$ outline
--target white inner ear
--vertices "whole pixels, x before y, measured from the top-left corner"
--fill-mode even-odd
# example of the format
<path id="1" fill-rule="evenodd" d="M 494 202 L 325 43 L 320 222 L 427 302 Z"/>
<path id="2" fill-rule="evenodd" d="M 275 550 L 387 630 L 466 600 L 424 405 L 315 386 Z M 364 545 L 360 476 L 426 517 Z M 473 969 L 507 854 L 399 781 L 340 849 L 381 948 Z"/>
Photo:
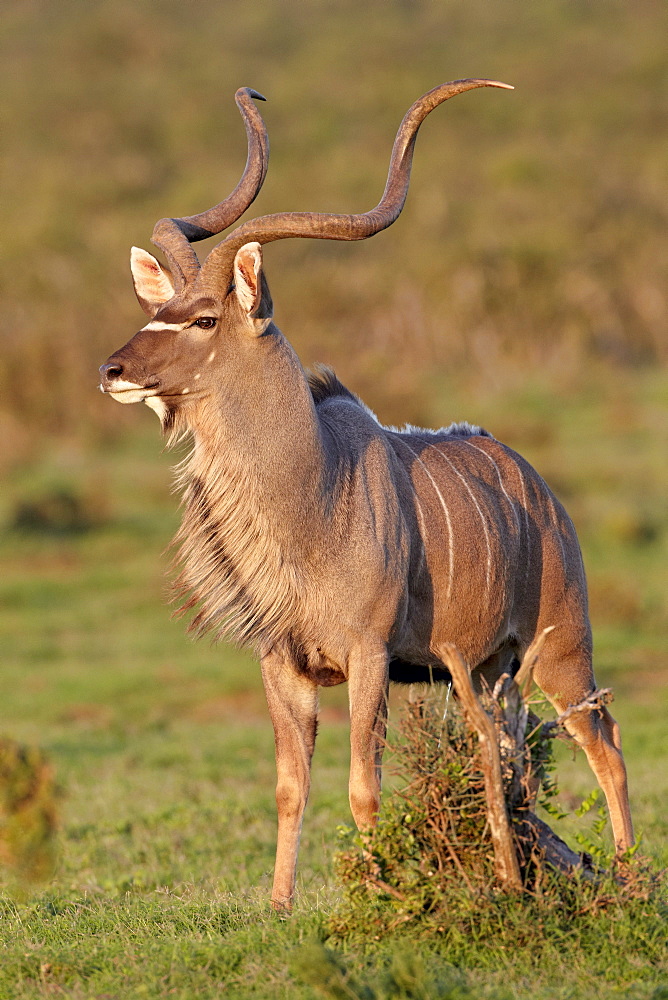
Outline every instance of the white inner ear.
<path id="1" fill-rule="evenodd" d="M 247 244 L 240 248 L 235 257 L 234 266 L 234 280 L 237 297 L 246 314 L 252 312 L 256 307 L 259 290 L 260 276 L 262 264 L 262 257 L 261 246 L 257 241 Z"/>
<path id="2" fill-rule="evenodd" d="M 167 270 L 148 252 L 138 247 L 131 247 L 131 271 L 137 295 L 150 303 L 162 304 L 172 298 L 175 294 L 171 276 Z"/>

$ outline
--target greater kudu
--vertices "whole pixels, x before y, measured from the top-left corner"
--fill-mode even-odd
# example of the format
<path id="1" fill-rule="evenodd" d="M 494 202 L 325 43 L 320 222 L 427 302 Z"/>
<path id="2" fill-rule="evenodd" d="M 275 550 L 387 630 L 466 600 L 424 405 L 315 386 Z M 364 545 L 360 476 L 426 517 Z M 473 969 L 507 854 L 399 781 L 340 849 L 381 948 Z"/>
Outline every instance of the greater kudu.
<path id="1" fill-rule="evenodd" d="M 286 213 L 251 219 L 234 230 L 200 263 L 190 243 L 217 234 L 235 222 L 256 197 L 267 170 L 268 143 L 253 91 L 244 88 L 235 95 L 248 133 L 249 157 L 240 183 L 229 198 L 202 215 L 158 222 L 152 238 L 168 259 L 169 271 L 144 250 L 132 250 L 132 270 L 137 296 L 150 321 L 101 367 L 101 389 L 123 403 L 144 401 L 160 416 L 165 432 L 192 432 L 193 449 L 180 474 L 185 496 L 176 587 L 196 631 L 226 635 L 257 650 L 275 734 L 277 769 L 278 840 L 273 905 L 289 908 L 293 896 L 297 851 L 316 732 L 319 687 L 348 682 L 351 724 L 350 808 L 359 829 L 371 828 L 378 814 L 388 683 L 448 678 L 441 656 L 445 643 L 455 643 L 475 672 L 490 683 L 512 666 L 545 627 L 555 626 L 535 671 L 535 680 L 560 711 L 581 701 L 595 689 L 584 570 L 572 522 L 543 481 L 522 458 L 477 427 L 459 423 L 438 431 L 383 428 L 368 409 L 329 372 L 307 375 L 287 340 L 272 322 L 272 303 L 262 268 L 262 244 L 289 237 L 347 240 L 365 239 L 392 224 L 404 206 L 416 133 L 427 114 L 447 98 L 476 87 L 508 85 L 485 80 L 464 80 L 438 86 L 408 110 L 395 139 L 385 193 L 376 209 L 361 215 Z M 619 729 L 606 709 L 572 715 L 568 727 L 584 749 L 607 799 L 618 849 L 631 847 L 633 836 Z"/>

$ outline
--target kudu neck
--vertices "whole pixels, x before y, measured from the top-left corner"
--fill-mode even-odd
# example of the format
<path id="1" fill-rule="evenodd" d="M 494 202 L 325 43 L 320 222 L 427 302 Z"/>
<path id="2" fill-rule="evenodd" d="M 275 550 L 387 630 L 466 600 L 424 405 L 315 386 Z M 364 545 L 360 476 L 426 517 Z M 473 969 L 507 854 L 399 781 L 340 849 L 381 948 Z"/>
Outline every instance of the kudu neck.
<path id="1" fill-rule="evenodd" d="M 218 389 L 200 404 L 191 426 L 194 438 L 194 447 L 188 473 L 205 481 L 209 489 L 228 489 L 232 486 L 246 496 L 253 510 L 269 515 L 275 525 L 284 524 L 288 536 L 298 521 L 302 531 L 321 509 L 323 486 L 326 480 L 322 440 L 314 404 L 304 371 L 294 351 L 278 329 L 272 325 L 264 336 L 255 341 L 248 341 L 227 365 Z"/>

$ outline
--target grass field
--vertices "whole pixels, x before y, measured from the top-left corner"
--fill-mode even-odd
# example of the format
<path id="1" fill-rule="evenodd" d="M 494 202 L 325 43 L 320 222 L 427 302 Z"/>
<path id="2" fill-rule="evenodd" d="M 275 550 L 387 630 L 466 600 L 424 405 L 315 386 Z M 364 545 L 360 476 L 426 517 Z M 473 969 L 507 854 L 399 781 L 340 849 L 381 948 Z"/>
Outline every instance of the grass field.
<path id="1" fill-rule="evenodd" d="M 339 895 L 331 873 L 337 826 L 351 822 L 347 801 L 347 714 L 344 689 L 325 691 L 311 798 L 304 831 L 296 915 L 286 924 L 269 915 L 267 905 L 274 848 L 273 741 L 255 662 L 226 647 L 190 643 L 164 605 L 163 550 L 176 524 L 176 499 L 168 493 L 169 457 L 161 454 L 155 417 L 137 409 L 137 436 L 93 457 L 72 447 L 16 474 L 4 498 L 3 521 L 24 524 L 5 533 L 2 545 L 3 665 L 4 688 L 0 732 L 43 748 L 53 763 L 62 792 L 58 866 L 55 880 L 22 902 L 5 900 L 0 996 L 19 998 L 54 994 L 74 997 L 191 996 L 313 996 L 298 974 L 302 943 L 325 935 L 327 918 Z M 636 823 L 644 838 L 643 851 L 660 864 L 666 864 L 665 718 L 668 702 L 664 593 L 668 544 L 662 517 L 662 456 L 666 432 L 657 419 L 664 378 L 650 374 L 622 384 L 602 380 L 565 402 L 545 389 L 509 400 L 465 401 L 444 395 L 440 417 L 479 417 L 525 452 L 547 475 L 558 470 L 555 485 L 574 510 L 583 541 L 593 597 L 599 683 L 614 685 L 618 697 L 614 710 L 623 727 Z M 587 966 L 588 938 L 523 946 L 509 967 L 488 967 L 481 943 L 456 976 L 438 946 L 419 943 L 424 965 L 417 984 L 445 975 L 446 983 L 487 996 L 511 986 L 515 996 L 609 996 L 617 983 L 623 996 L 650 997 L 667 973 L 646 961 L 647 942 L 635 942 L 621 915 L 610 940 L 609 974 L 599 960 Z M 563 803 L 573 807 L 594 784 L 580 753 L 573 762 L 565 752 L 559 768 Z M 345 959 L 370 982 L 381 975 L 393 951 L 386 941 Z M 68 519 L 91 527 L 67 530 Z"/>

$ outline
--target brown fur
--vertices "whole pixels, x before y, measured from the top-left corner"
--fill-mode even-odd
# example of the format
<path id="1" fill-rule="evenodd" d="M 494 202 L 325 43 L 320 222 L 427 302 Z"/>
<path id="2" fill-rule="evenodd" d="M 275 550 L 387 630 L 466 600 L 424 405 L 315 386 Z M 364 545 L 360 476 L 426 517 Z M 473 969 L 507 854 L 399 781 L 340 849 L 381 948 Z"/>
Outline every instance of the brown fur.
<path id="1" fill-rule="evenodd" d="M 573 525 L 543 480 L 521 457 L 476 426 L 458 423 L 437 431 L 387 428 L 328 370 L 307 376 L 292 348 L 271 320 L 272 301 L 263 273 L 260 243 L 291 236 L 356 239 L 377 232 L 397 217 L 405 198 L 415 133 L 428 111 L 450 96 L 490 81 L 460 81 L 435 89 L 410 108 L 397 134 L 386 192 L 378 208 L 362 216 L 276 215 L 242 224 L 201 265 L 180 233 L 201 239 L 203 221 L 227 220 L 249 203 L 265 176 L 267 145 L 247 91 L 239 97 L 260 161 L 246 172 L 243 200 L 232 196 L 209 213 L 186 220 L 165 220 L 157 225 L 175 277 L 144 251 L 134 251 L 133 274 L 138 298 L 151 321 L 101 367 L 101 388 L 123 403 L 144 400 L 155 409 L 171 439 L 191 433 L 194 447 L 177 474 L 184 496 L 183 521 L 176 539 L 180 569 L 175 585 L 182 613 L 192 613 L 191 629 L 252 645 L 258 653 L 275 735 L 279 831 L 272 900 L 277 907 L 289 907 L 293 896 L 298 845 L 316 730 L 319 687 L 348 681 L 351 724 L 350 806 L 360 830 L 376 822 L 380 799 L 380 774 L 389 681 L 447 677 L 444 648 L 456 645 L 475 672 L 476 682 L 493 684 L 548 626 L 554 626 L 535 670 L 536 681 L 561 712 L 593 692 L 592 647 L 583 564 Z M 607 798 L 617 847 L 624 851 L 634 840 L 618 726 L 604 710 L 571 715 L 568 725 L 584 750 Z"/>
<path id="2" fill-rule="evenodd" d="M 192 432 L 195 445 L 177 474 L 184 493 L 184 517 L 176 541 L 181 569 L 175 584 L 183 613 L 193 613 L 190 629 L 252 645 L 260 656 L 277 745 L 279 833 L 274 891 L 275 905 L 288 905 L 293 893 L 298 832 L 308 791 L 308 765 L 315 738 L 318 687 L 349 681 L 351 703 L 351 809 L 361 829 L 373 824 L 379 806 L 380 766 L 388 678 L 405 681 L 447 677 L 440 650 L 453 642 L 482 679 L 490 683 L 548 626 L 555 626 L 536 672 L 536 680 L 560 710 L 585 698 L 594 688 L 584 570 L 572 522 L 543 481 L 522 458 L 478 427 L 459 423 L 438 431 L 387 428 L 329 371 L 307 376 L 281 332 L 272 324 L 256 338 L 224 331 L 227 374 L 217 370 L 205 395 L 171 399 L 164 420 L 173 433 Z M 633 842 L 625 774 L 616 727 L 606 711 L 573 717 L 570 729 L 584 747 L 609 801 L 616 840 L 621 850 Z M 130 374 L 134 355 L 144 357 L 131 343 L 115 356 Z M 198 365 L 187 351 L 189 375 Z"/>

